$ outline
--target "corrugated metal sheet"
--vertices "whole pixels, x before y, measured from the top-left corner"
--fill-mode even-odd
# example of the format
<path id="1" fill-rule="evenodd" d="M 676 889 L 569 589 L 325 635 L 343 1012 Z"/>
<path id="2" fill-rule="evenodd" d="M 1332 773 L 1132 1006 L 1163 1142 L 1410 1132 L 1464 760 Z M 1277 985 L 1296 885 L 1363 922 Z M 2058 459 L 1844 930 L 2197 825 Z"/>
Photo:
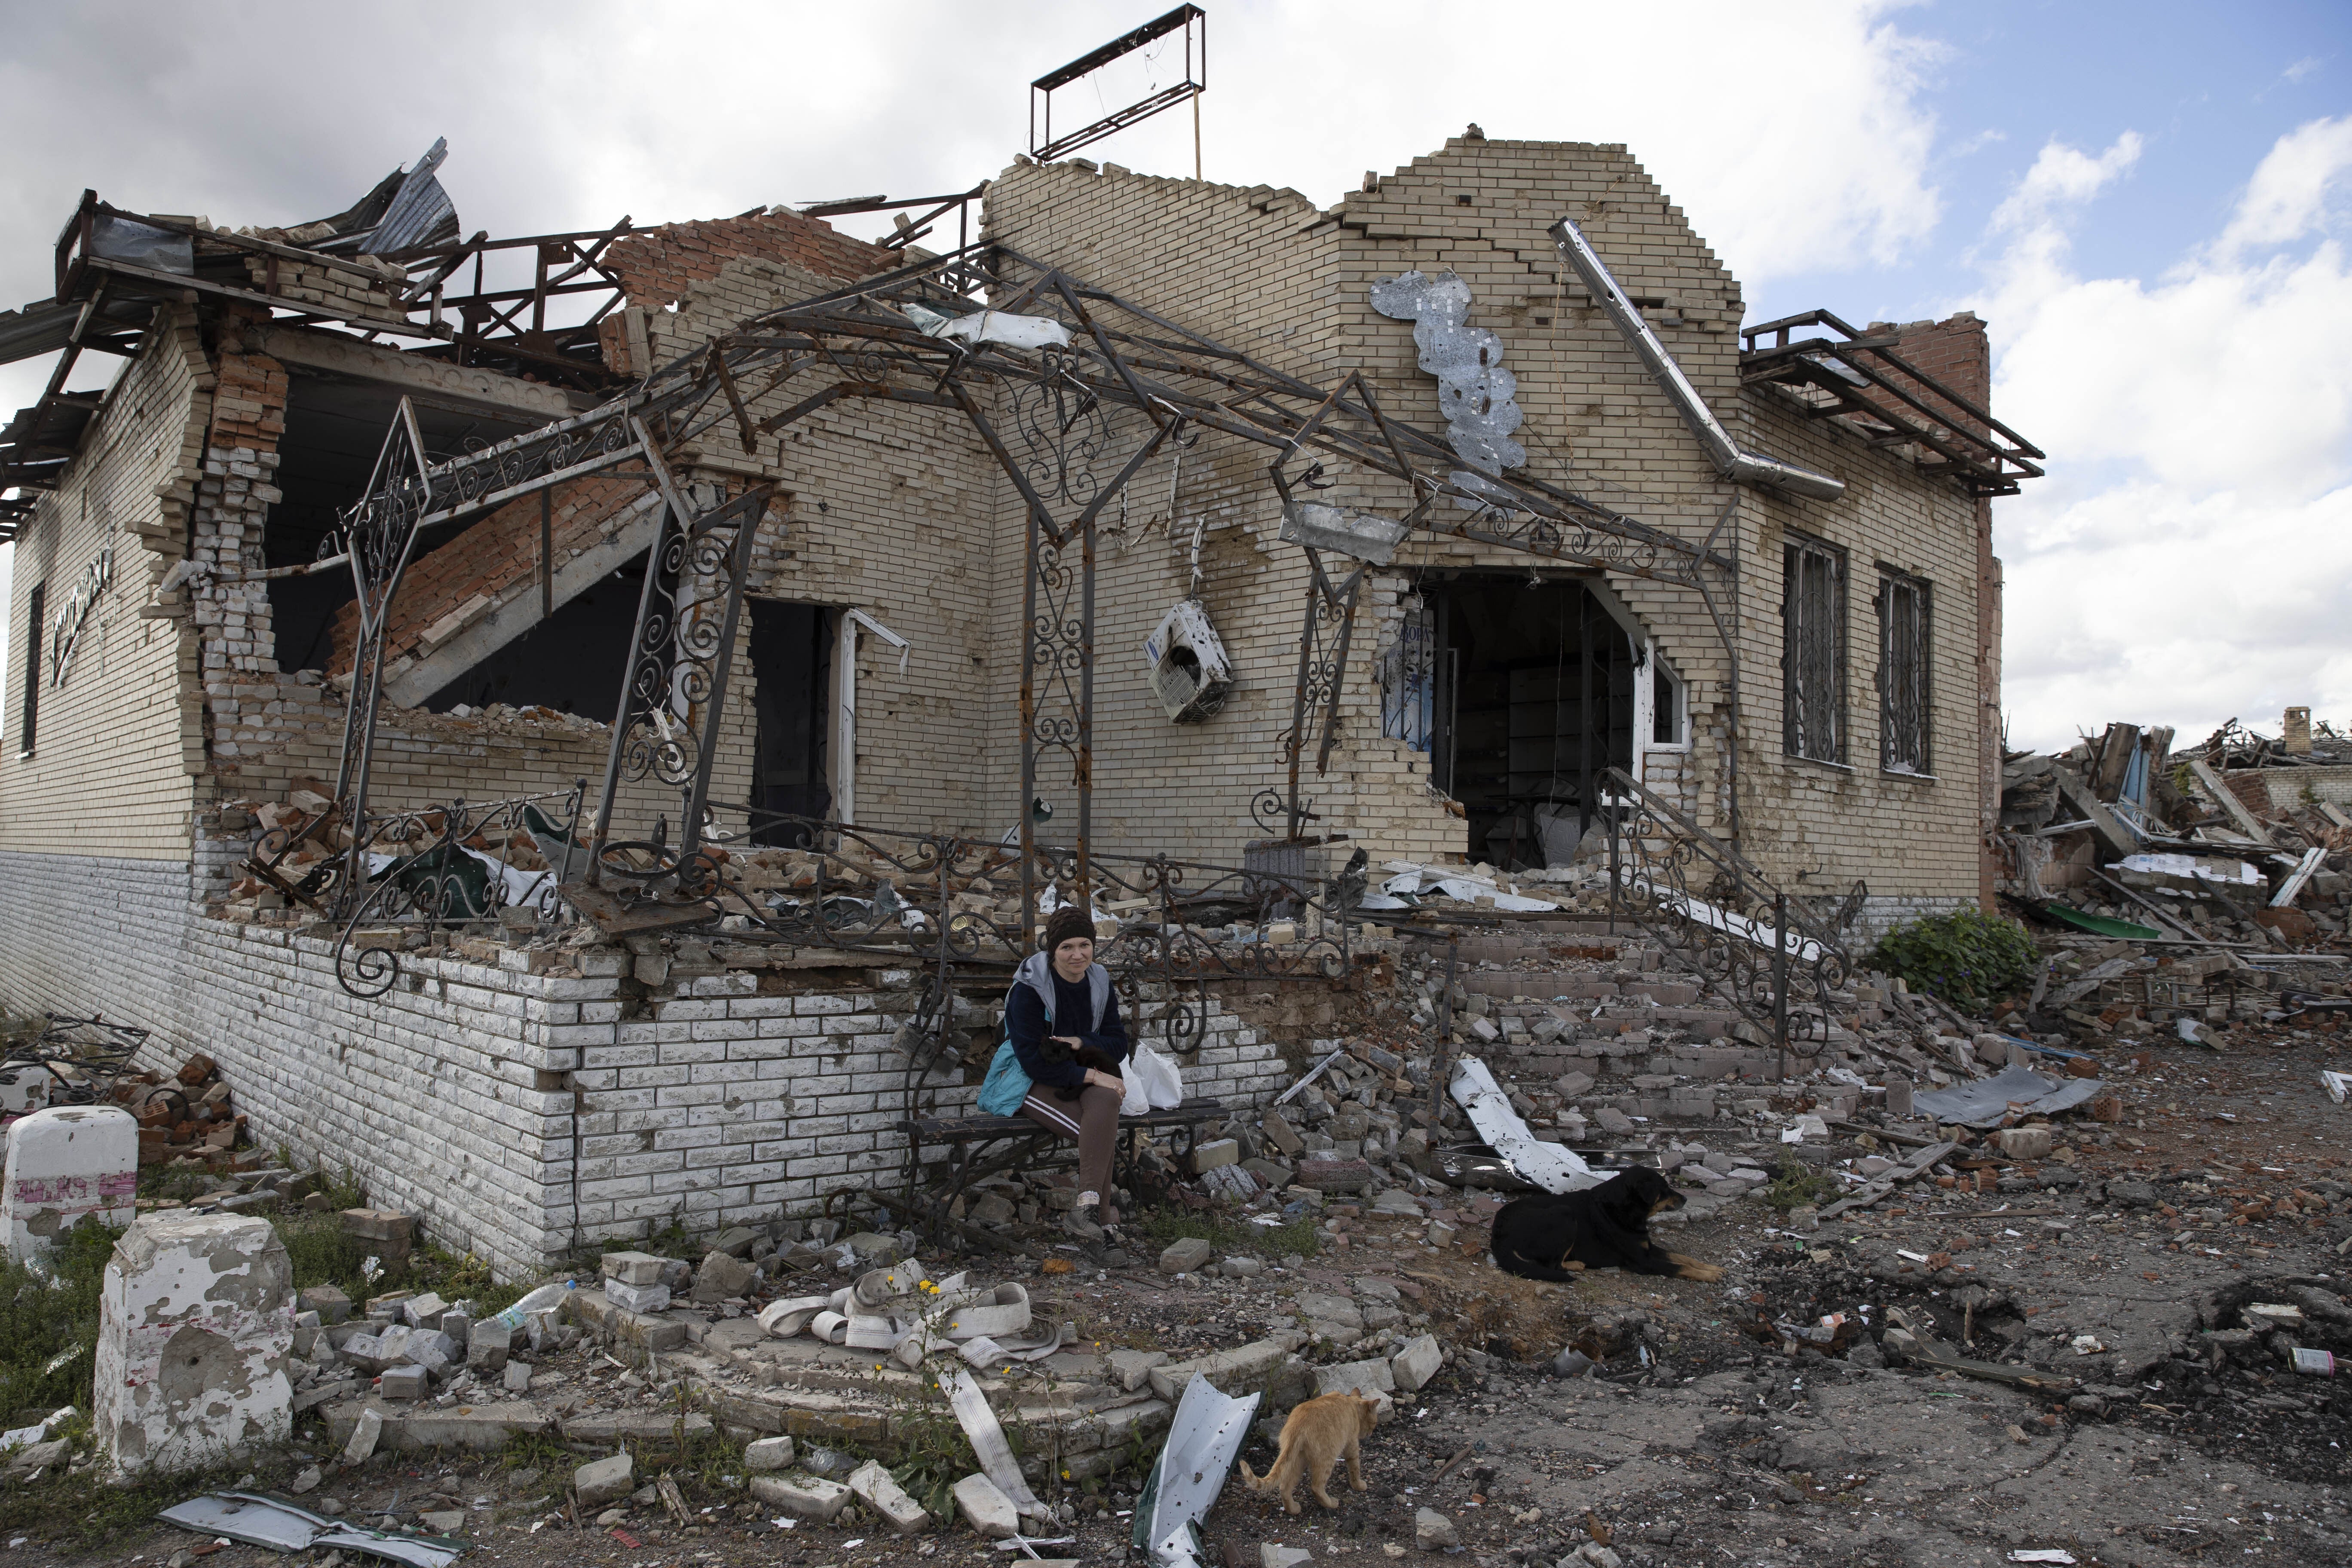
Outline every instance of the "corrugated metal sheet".
<path id="1" fill-rule="evenodd" d="M 357 248 L 366 253 L 386 256 L 434 242 L 437 238 L 454 237 L 457 225 L 454 205 L 435 175 L 446 156 L 446 140 L 441 137 L 406 174 L 380 223 Z"/>
<path id="2" fill-rule="evenodd" d="M 50 353 L 65 347 L 81 309 L 80 303 L 58 304 L 52 301 L 36 301 L 16 311 L 0 312 L 0 363 L 8 363 Z"/>

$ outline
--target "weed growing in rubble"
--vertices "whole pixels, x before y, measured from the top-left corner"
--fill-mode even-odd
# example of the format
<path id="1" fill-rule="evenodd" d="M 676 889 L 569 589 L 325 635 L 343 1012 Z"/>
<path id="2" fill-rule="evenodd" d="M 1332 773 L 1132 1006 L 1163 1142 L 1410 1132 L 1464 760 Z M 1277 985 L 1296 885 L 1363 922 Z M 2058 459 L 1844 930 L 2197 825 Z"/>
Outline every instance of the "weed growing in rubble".
<path id="1" fill-rule="evenodd" d="M 37 1269 L 0 1255 L 0 1415 L 7 1426 L 26 1426 L 68 1404 L 85 1412 L 90 1410 L 100 1293 L 104 1269 L 120 1232 L 87 1221 L 68 1231 Z"/>
<path id="2" fill-rule="evenodd" d="M 1318 1232 L 1310 1215 L 1275 1227 L 1230 1221 L 1213 1214 L 1190 1215 L 1172 1208 L 1160 1208 L 1141 1215 L 1135 1227 L 1154 1248 L 1163 1249 L 1181 1238 L 1194 1237 L 1209 1241 L 1220 1253 L 1246 1253 L 1277 1258 L 1293 1253 L 1311 1258 L 1319 1250 Z"/>
<path id="3" fill-rule="evenodd" d="M 1832 1197 L 1837 1190 L 1837 1181 L 1825 1173 L 1817 1172 L 1791 1152 L 1783 1152 L 1773 1181 L 1759 1194 L 1765 1205 L 1785 1211 L 1805 1205 L 1818 1205 Z"/>
<path id="4" fill-rule="evenodd" d="M 1870 961 L 1874 967 L 1902 977 L 1913 989 L 1930 993 L 1962 1009 L 1980 1009 L 1995 995 L 2031 984 L 2040 953 L 2031 935 L 2019 923 L 1966 910 L 1910 922 L 1890 931 L 1880 940 Z"/>

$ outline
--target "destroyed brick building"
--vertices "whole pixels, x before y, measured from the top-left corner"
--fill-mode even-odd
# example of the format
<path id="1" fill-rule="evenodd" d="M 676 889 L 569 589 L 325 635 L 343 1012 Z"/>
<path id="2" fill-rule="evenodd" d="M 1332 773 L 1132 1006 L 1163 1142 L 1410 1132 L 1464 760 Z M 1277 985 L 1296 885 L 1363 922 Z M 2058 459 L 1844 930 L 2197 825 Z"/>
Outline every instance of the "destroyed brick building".
<path id="1" fill-rule="evenodd" d="M 865 863 L 856 918 L 929 931 L 1017 947 L 1044 899 L 1101 897 L 1090 868 L 1158 858 L 1282 883 L 1281 942 L 1336 951 L 1284 970 L 1264 918 L 1209 967 L 1318 985 L 1380 962 L 1381 936 L 1339 893 L 1352 856 L 1563 879 L 1608 853 L 1596 826 L 1635 791 L 1849 933 L 1990 900 L 1999 805 L 1999 583 L 1989 512 L 2042 455 L 1990 416 L 1988 339 L 1974 317 L 1853 330 L 1824 311 L 1744 329 L 1740 286 L 1623 147 L 1466 137 L 1321 209 L 1297 193 L 1024 159 L 967 195 L 913 205 L 892 245 L 851 240 L 807 212 L 463 242 L 433 153 L 331 220 L 248 231 L 84 201 L 58 241 L 57 297 L 0 320 L 9 358 L 63 351 L 48 394 L 0 437 L 15 553 L 0 804 L 0 999 L 122 1016 L 220 1060 L 257 1138 L 366 1171 L 386 1198 L 506 1268 L 650 1223 L 730 1224 L 898 1163 L 908 1019 L 943 1036 L 960 1014 L 922 956 L 733 963 L 701 939 L 758 933 L 845 823 L 898 845 L 896 880 Z M 400 837 L 465 822 L 465 850 L 530 888 L 500 918 L 419 947 L 380 902 Z M 1281 1032 L 1205 984 L 1184 1012 L 1186 1060 L 1214 1092 L 1245 1102 L 1283 1079 Z M 1097 919 L 1174 908 L 1166 863 L 1130 873 Z M 79 354 L 123 360 L 103 395 L 62 391 Z M 969 1095 L 951 1061 L 911 1079 L 932 1106 Z M 582 866 L 628 884 L 583 927 Z M 1182 924 L 1162 921 L 1150 940 L 1171 986 Z M 965 243 L 933 256 L 914 243 L 961 221 Z"/>

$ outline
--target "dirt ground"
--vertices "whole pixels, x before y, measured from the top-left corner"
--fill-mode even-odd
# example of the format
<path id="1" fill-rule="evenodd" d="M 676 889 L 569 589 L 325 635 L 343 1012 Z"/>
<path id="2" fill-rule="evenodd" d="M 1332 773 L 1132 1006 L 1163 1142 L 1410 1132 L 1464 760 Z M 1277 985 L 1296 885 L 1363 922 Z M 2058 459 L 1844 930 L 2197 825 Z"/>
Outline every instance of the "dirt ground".
<path id="1" fill-rule="evenodd" d="M 1668 1236 L 1671 1247 L 1727 1266 L 1717 1285 L 1600 1273 L 1568 1287 L 1538 1287 L 1496 1275 L 1475 1246 L 1441 1255 L 1367 1215 L 1305 1269 L 1173 1282 L 1146 1270 L 1030 1281 L 1042 1307 L 1068 1313 L 1093 1341 L 1184 1351 L 1244 1342 L 1292 1323 L 1285 1289 L 1396 1281 L 1453 1350 L 1448 1366 L 1366 1444 L 1367 1489 L 1289 1518 L 1275 1501 L 1230 1485 L 1204 1523 L 1213 1564 L 1259 1568 L 1262 1546 L 1281 1545 L 1343 1564 L 1437 1556 L 1416 1546 L 1416 1510 L 1444 1512 L 1477 1568 L 1577 1562 L 1668 1568 L 1687 1564 L 1986 1565 L 2054 1548 L 2079 1563 L 2162 1568 L 2224 1560 L 2315 1565 L 2352 1563 L 2345 1444 L 2352 1439 L 2352 1383 L 2291 1373 L 2248 1304 L 2303 1301 L 2296 1342 L 2352 1352 L 2352 1314 L 2338 1303 L 2352 1260 L 2352 1206 L 2346 1134 L 2352 1114 L 2325 1095 L 2318 1069 L 2347 1066 L 2336 1034 L 2275 1030 L 2222 1055 L 2175 1043 L 2146 1046 L 2116 1078 L 2126 1121 L 2073 1140 L 2073 1165 L 1987 1166 L 1992 1191 L 1919 1188 L 1804 1235 L 1781 1231 L 1778 1213 L 1750 1201 Z M 356 1519 L 461 1507 L 476 1549 L 460 1561 L 518 1565 L 772 1563 L 816 1568 L 1021 1561 L 954 1524 L 908 1539 L 867 1526 L 780 1528 L 706 1466 L 685 1480 L 687 1526 L 645 1506 L 616 1528 L 576 1527 L 561 1507 L 567 1456 L 550 1452 L 441 1462 L 384 1455 L 320 1487 Z M 2076 1380 L 2074 1387 L 2039 1391 L 1883 1361 L 1871 1337 L 1895 1315 L 1964 1355 Z M 1069 1542 L 1036 1544 L 1040 1556 L 1110 1563 L 1127 1554 L 1134 1477 L 1091 1495 L 1070 1492 Z M 8 1562 L 163 1563 L 203 1542 L 160 1526 L 89 1551 L 11 1539 Z M 1850 1324 L 1831 1355 L 1787 1345 L 1773 1322 L 1804 1325 L 1842 1311 Z M 1571 1340 L 1605 1359 L 1587 1376 L 1557 1376 L 1550 1358 Z M 284 1562 L 254 1547 L 228 1546 L 197 1559 L 212 1568 Z M 297 1450 L 256 1466 L 257 1486 L 278 1484 L 314 1456 Z M 572 1374 L 594 1384 L 624 1374 L 574 1352 Z"/>

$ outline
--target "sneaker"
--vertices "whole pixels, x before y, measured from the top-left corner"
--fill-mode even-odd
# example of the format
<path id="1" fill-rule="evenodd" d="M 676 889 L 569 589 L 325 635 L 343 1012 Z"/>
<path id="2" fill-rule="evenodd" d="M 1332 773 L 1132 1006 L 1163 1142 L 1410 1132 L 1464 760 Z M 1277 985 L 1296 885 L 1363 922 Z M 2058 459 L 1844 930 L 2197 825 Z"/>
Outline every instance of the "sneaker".
<path id="1" fill-rule="evenodd" d="M 1094 1204 L 1073 1208 L 1066 1215 L 1064 1222 L 1064 1229 L 1080 1243 L 1097 1244 L 1103 1241 L 1106 1232 L 1098 1220 L 1099 1207 Z"/>

